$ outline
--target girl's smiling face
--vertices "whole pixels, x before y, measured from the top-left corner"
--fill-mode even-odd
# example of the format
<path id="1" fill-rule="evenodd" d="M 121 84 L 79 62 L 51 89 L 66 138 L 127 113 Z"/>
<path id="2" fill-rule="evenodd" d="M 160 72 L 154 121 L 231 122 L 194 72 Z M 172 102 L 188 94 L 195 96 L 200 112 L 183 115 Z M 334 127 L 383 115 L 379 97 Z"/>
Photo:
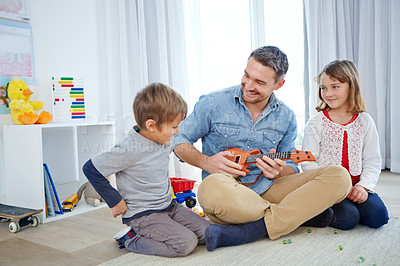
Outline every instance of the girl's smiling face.
<path id="1" fill-rule="evenodd" d="M 321 89 L 321 95 L 326 104 L 327 104 L 331 110 L 345 109 L 345 111 L 348 107 L 348 101 L 350 88 L 348 82 L 342 83 L 335 79 L 333 79 L 325 73 L 322 73 L 321 78 L 320 91 Z"/>

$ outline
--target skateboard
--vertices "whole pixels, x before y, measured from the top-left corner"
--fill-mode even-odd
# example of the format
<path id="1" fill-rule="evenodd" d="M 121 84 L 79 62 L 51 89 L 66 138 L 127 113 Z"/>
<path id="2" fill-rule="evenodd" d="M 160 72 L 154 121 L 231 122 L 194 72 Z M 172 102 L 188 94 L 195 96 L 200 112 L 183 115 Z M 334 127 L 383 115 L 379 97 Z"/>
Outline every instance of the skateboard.
<path id="1" fill-rule="evenodd" d="M 41 209 L 38 210 L 34 209 L 24 208 L 20 207 L 2 204 L 0 202 L 0 221 L 4 219 L 4 220 L 11 221 L 9 224 L 9 231 L 13 233 L 19 232 L 20 228 L 30 224 L 34 227 L 38 226 L 40 222 L 40 219 L 33 215 L 44 211 Z M 14 219 L 14 221 L 10 220 Z"/>

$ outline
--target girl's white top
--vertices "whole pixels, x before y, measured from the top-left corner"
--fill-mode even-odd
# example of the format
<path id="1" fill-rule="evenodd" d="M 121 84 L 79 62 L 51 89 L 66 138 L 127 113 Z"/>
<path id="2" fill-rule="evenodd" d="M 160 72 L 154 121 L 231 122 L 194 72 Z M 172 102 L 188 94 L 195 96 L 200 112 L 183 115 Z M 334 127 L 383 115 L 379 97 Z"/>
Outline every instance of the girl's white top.
<path id="1" fill-rule="evenodd" d="M 342 156 L 344 132 L 347 131 L 348 139 L 348 148 L 349 170 L 350 174 L 354 176 L 360 175 L 360 180 L 357 184 L 362 186 L 372 192 L 378 181 L 381 170 L 381 160 L 378 134 L 373 120 L 371 116 L 364 112 L 359 114 L 355 120 L 347 125 L 343 125 L 333 122 L 320 111 L 309 119 L 305 127 L 302 150 L 307 151 L 311 151 L 317 160 L 317 162 L 305 162 L 301 164 L 303 171 L 309 171 L 320 167 L 332 165 L 342 165 Z"/>

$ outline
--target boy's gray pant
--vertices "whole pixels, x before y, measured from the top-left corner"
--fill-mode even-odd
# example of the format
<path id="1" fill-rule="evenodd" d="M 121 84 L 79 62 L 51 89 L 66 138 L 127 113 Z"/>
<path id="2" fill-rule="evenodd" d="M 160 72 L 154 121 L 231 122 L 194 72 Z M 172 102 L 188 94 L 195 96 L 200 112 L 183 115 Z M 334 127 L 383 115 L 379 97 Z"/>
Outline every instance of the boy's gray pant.
<path id="1" fill-rule="evenodd" d="M 191 253 L 198 244 L 205 244 L 205 230 L 210 224 L 207 220 L 183 206 L 179 204 L 173 204 L 163 212 L 157 212 L 134 219 L 128 223 L 137 234 L 133 239 L 126 241 L 125 246 L 128 250 L 136 253 L 169 257 L 185 256 Z"/>

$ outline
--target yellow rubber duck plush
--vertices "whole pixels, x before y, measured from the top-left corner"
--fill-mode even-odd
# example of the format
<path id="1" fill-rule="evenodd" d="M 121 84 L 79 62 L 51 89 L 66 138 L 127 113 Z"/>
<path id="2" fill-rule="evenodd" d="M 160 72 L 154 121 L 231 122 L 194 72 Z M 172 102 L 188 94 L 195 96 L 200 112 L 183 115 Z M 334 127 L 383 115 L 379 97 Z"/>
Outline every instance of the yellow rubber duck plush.
<path id="1" fill-rule="evenodd" d="M 20 79 L 14 79 L 9 83 L 7 85 L 7 91 L 10 101 L 9 105 L 12 119 L 15 123 L 19 125 L 40 124 L 45 124 L 50 122 L 53 117 L 49 112 L 43 111 L 39 115 L 34 112 L 41 109 L 44 107 L 44 103 L 41 101 L 30 101 L 30 98 L 33 93 L 28 87 L 24 81 Z"/>

